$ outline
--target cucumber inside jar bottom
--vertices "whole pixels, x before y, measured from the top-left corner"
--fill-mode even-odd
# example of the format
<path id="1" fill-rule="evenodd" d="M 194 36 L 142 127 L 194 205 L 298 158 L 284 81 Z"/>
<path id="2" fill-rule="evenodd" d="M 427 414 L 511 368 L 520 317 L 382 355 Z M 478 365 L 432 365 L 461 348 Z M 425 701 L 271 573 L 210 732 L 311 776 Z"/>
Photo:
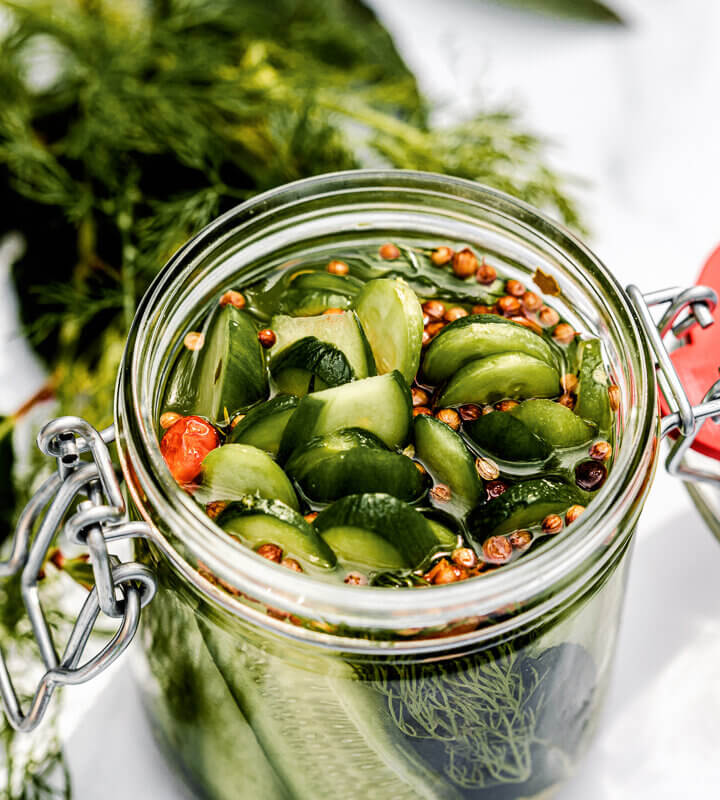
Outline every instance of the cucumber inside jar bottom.
<path id="1" fill-rule="evenodd" d="M 395 171 L 360 171 L 314 178 L 277 189 L 235 209 L 198 234 L 168 264 L 144 298 L 133 324 L 115 398 L 118 450 L 134 515 L 151 522 L 158 534 L 151 543 L 138 542 L 138 555 L 158 574 L 158 594 L 143 613 L 136 668 L 150 718 L 167 755 L 199 796 L 219 800 L 243 798 L 485 798 L 492 800 L 550 797 L 569 776 L 592 736 L 610 677 L 634 528 L 655 469 L 658 449 L 657 393 L 653 360 L 627 298 L 607 269 L 580 242 L 535 211 L 505 195 L 469 182 L 436 175 Z M 553 305 L 572 326 L 598 337 L 621 401 L 615 419 L 613 468 L 581 518 L 542 547 L 482 578 L 424 589 L 334 585 L 278 566 L 252 553 L 222 531 L 168 473 L 158 446 L 157 423 L 169 367 L 188 333 L 226 289 L 241 290 L 293 263 L 319 262 L 388 242 L 411 249 L 463 243 L 510 277 L 530 286 L 538 268 L 558 284 Z M 433 280 L 419 265 L 408 283 Z"/>

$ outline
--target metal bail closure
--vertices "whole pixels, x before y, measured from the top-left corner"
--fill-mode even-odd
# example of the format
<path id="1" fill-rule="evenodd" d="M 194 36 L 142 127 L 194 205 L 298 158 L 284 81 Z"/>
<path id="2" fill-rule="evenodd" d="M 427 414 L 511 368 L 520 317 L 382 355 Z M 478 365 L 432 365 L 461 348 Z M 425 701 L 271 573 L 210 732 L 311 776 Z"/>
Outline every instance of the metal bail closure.
<path id="1" fill-rule="evenodd" d="M 715 423 L 720 420 L 720 323 L 720 309 L 716 291 L 708 286 L 697 285 L 684 290 L 676 287 L 643 295 L 636 286 L 627 286 L 627 292 L 637 312 L 655 358 L 658 383 L 661 390 L 662 436 L 669 435 L 673 440 L 665 467 L 672 474 L 686 481 L 720 483 L 720 466 L 715 470 L 690 466 L 684 457 L 690 448 L 715 459 L 720 459 L 720 428 Z M 707 263 L 700 279 L 711 278 L 710 283 L 720 287 L 720 247 Z M 680 346 L 669 352 L 662 340 L 671 333 Z M 649 307 L 665 306 L 658 322 L 654 321 Z"/>
<path id="2" fill-rule="evenodd" d="M 20 574 L 21 594 L 46 671 L 39 683 L 28 710 L 24 713 L 11 680 L 4 655 L 0 650 L 0 696 L 10 724 L 18 731 L 32 731 L 41 723 L 55 687 L 86 682 L 104 670 L 122 654 L 133 639 L 138 626 L 141 608 L 148 604 L 156 591 L 155 577 L 147 567 L 136 562 L 124 563 L 108 551 L 108 543 L 120 539 L 143 537 L 153 539 L 153 530 L 147 523 L 128 521 L 123 494 L 106 444 L 114 441 L 114 426 L 100 432 L 78 417 L 61 417 L 47 424 L 39 433 L 37 443 L 42 452 L 57 459 L 57 471 L 43 483 L 22 512 L 17 523 L 9 559 L 0 563 L 0 579 Z M 89 551 L 95 586 L 87 595 L 63 652 L 59 655 L 43 610 L 38 589 L 38 576 L 58 533 L 62 528 L 72 542 L 86 545 Z M 121 620 L 114 636 L 92 657 L 81 664 L 84 651 L 100 612 Z M 76 512 L 66 520 L 66 514 L 78 497 L 86 497 L 77 506 Z"/>

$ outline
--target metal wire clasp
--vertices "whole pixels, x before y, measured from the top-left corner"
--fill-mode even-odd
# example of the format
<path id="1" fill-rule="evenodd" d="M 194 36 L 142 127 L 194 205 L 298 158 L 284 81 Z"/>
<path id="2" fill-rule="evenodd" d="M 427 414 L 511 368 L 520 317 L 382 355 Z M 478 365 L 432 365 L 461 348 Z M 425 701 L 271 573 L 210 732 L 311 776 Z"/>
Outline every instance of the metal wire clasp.
<path id="1" fill-rule="evenodd" d="M 107 446 L 115 438 L 114 426 L 99 432 L 79 417 L 61 417 L 50 422 L 39 433 L 37 443 L 42 452 L 57 459 L 57 471 L 43 483 L 24 509 L 18 519 L 9 560 L 0 562 L 0 579 L 20 573 L 21 594 L 46 671 L 38 686 L 28 711 L 24 713 L 10 677 L 4 654 L 0 650 L 0 696 L 10 724 L 18 731 L 30 731 L 39 726 L 55 688 L 60 685 L 83 683 L 101 673 L 123 653 L 132 640 L 137 629 L 141 610 L 155 595 L 156 582 L 151 570 L 139 563 L 123 563 L 108 551 L 108 541 L 137 537 L 152 538 L 152 529 L 147 523 L 128 521 L 123 495 Z M 59 530 L 63 528 L 70 540 L 88 546 L 95 585 L 86 598 L 61 657 L 57 652 L 50 627 L 43 611 L 38 590 L 38 576 Z M 101 610 L 107 616 L 122 619 L 116 633 L 99 652 L 81 664 L 83 653 Z M 78 503 L 74 514 L 65 520 L 66 515 L 78 497 L 88 498 Z"/>
<path id="2" fill-rule="evenodd" d="M 714 323 L 712 313 L 718 302 L 717 295 L 713 289 L 703 286 L 694 286 L 684 290 L 677 287 L 656 291 L 643 295 L 635 285 L 629 285 L 626 290 L 638 314 L 654 355 L 658 382 L 670 410 L 662 419 L 661 433 L 663 437 L 673 432 L 677 432 L 666 461 L 666 468 L 669 473 L 684 480 L 720 483 L 720 469 L 714 471 L 691 467 L 684 460 L 684 456 L 692 445 L 703 423 L 710 419 L 720 421 L 720 379 L 710 386 L 702 402 L 693 406 L 686 393 L 663 340 L 671 331 L 676 337 L 684 336 L 698 323 L 703 329 Z M 667 305 L 660 319 L 656 324 L 650 311 L 650 307 Z"/>

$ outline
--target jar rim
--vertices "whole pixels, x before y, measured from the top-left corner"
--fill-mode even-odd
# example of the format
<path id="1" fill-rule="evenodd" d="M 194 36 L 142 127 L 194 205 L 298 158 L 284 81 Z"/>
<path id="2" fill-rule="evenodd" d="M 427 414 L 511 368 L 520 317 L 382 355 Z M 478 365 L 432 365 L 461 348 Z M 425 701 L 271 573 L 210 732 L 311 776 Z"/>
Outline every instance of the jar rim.
<path id="1" fill-rule="evenodd" d="M 144 295 L 133 321 L 117 385 L 115 414 L 122 468 L 136 507 L 154 526 L 160 518 L 183 546 L 177 549 L 167 536 L 158 535 L 161 547 L 177 569 L 207 596 L 237 615 L 297 637 L 316 641 L 327 635 L 336 648 L 337 637 L 258 618 L 242 603 L 196 575 L 196 565 L 201 562 L 223 581 L 260 602 L 287 612 L 369 632 L 442 626 L 470 616 L 488 616 L 511 604 L 524 607 L 532 617 L 546 612 L 566 594 L 611 563 L 632 532 L 632 524 L 618 531 L 621 521 L 638 516 L 657 460 L 658 419 L 654 363 L 633 309 L 619 283 L 599 259 L 574 234 L 529 205 L 502 192 L 468 180 L 431 173 L 397 170 L 356 170 L 316 176 L 273 189 L 235 207 L 204 228 L 173 256 Z M 144 373 L 149 343 L 161 323 L 161 309 L 203 255 L 221 246 L 227 237 L 271 222 L 278 213 L 318 197 L 333 199 L 355 191 L 380 189 L 457 202 L 471 214 L 476 207 L 489 208 L 557 251 L 597 289 L 622 327 L 623 358 L 634 365 L 635 395 L 609 477 L 567 536 L 565 532 L 534 555 L 480 578 L 425 590 L 333 585 L 284 569 L 262 559 L 225 534 L 173 480 L 161 457 L 150 394 L 152 389 Z"/>

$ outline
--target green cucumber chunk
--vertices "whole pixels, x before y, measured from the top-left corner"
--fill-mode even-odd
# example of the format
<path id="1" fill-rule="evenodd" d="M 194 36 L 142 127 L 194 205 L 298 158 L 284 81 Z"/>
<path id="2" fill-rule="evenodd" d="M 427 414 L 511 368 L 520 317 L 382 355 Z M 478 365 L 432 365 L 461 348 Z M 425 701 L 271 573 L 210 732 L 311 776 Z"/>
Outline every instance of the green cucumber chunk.
<path id="1" fill-rule="evenodd" d="M 571 505 L 583 503 L 584 497 L 576 488 L 558 479 L 540 478 L 521 482 L 509 487 L 503 494 L 491 500 L 486 504 L 475 509 L 468 518 L 468 528 L 475 539 L 480 542 L 491 535 L 504 534 L 540 523 L 549 514 L 564 514 Z"/>
<path id="2" fill-rule="evenodd" d="M 374 374 L 374 366 L 367 341 L 355 313 L 351 311 L 345 311 L 337 314 L 323 314 L 318 316 L 296 317 L 280 314 L 272 316 L 271 327 L 276 336 L 276 343 L 270 351 L 271 362 L 297 341 L 310 336 L 333 345 L 343 353 L 353 371 L 355 378 L 361 379 Z"/>
<path id="3" fill-rule="evenodd" d="M 423 373 L 428 382 L 434 385 L 444 382 L 468 362 L 498 353 L 519 352 L 538 359 L 550 365 L 555 365 L 557 361 L 553 348 L 542 336 L 524 327 L 495 315 L 471 315 L 457 320 L 445 326 L 433 340 L 427 350 L 423 359 Z"/>
<path id="4" fill-rule="evenodd" d="M 350 566 L 365 570 L 402 569 L 410 566 L 397 548 L 386 539 L 374 532 L 352 526 L 335 526 L 324 531 L 322 537 L 326 543 L 333 551 L 339 560 Z"/>
<path id="5" fill-rule="evenodd" d="M 577 402 L 575 408 L 576 415 L 595 424 L 603 435 L 608 435 L 612 422 L 612 415 L 609 398 L 609 378 L 605 367 L 600 340 L 595 339 L 581 342 L 578 347 L 579 371 L 578 375 Z"/>
<path id="6" fill-rule="evenodd" d="M 273 377 L 281 374 L 286 370 L 302 370 L 317 377 L 329 387 L 341 385 L 353 380 L 353 371 L 343 352 L 332 344 L 321 341 L 313 336 L 308 336 L 294 342 L 273 358 L 270 363 L 270 370 Z"/>
<path id="7" fill-rule="evenodd" d="M 304 316 L 321 314 L 330 308 L 348 309 L 352 305 L 353 299 L 362 286 L 362 282 L 348 275 L 342 276 L 322 271 L 302 271 L 291 276 L 287 284 L 274 305 L 275 308 L 293 316 Z"/>
<path id="8" fill-rule="evenodd" d="M 193 351 L 183 347 L 173 365 L 167 380 L 162 406 L 162 412 L 173 411 L 184 416 L 194 414 L 196 410 L 196 398 L 198 385 L 197 378 L 197 366 L 201 351 Z"/>
<path id="9" fill-rule="evenodd" d="M 435 519 L 428 517 L 426 517 L 429 524 L 438 541 L 445 549 L 452 550 L 456 548 L 458 543 L 458 535 L 448 527 L 444 525 Z"/>
<path id="10" fill-rule="evenodd" d="M 494 457 L 502 460 L 514 462 L 532 462 L 543 461 L 548 458 L 552 451 L 550 445 L 518 419 L 507 412 L 492 411 L 465 425 L 464 430 L 470 439 L 482 449 Z"/>
<path id="11" fill-rule="evenodd" d="M 208 453 L 203 462 L 200 485 L 193 496 L 200 502 L 206 504 L 211 502 L 239 500 L 246 495 L 257 494 L 267 499 L 277 499 L 294 509 L 299 510 L 298 501 L 294 490 L 289 480 L 283 471 L 268 454 L 256 447 L 244 444 L 227 444 Z"/>
<path id="12" fill-rule="evenodd" d="M 347 527 L 358 528 L 372 532 L 385 539 L 398 550 L 407 565 L 414 568 L 420 565 L 438 549 L 439 543 L 428 522 L 420 513 L 404 502 L 384 493 L 348 495 L 335 502 L 319 514 L 313 523 L 315 528 L 322 533 L 334 527 Z"/>
<path id="13" fill-rule="evenodd" d="M 412 408 L 410 392 L 401 374 L 397 371 L 386 375 L 368 378 L 308 395 L 302 398 L 287 426 L 280 447 L 280 458 L 284 461 L 299 447 L 307 443 L 311 438 L 347 428 L 361 428 L 375 435 L 390 448 L 398 447 L 406 443 L 412 418 Z"/>
<path id="14" fill-rule="evenodd" d="M 398 370 L 410 385 L 418 370 L 422 345 L 423 327 L 423 313 L 419 300 L 411 288 L 402 279 L 378 279 L 367 282 L 355 300 L 355 309 L 371 347 L 379 375 Z"/>
<path id="15" fill-rule="evenodd" d="M 559 373 L 554 367 L 532 356 L 516 352 L 488 356 L 471 362 L 462 367 L 453 375 L 438 401 L 441 406 L 457 406 L 467 404 L 477 404 L 481 405 L 509 398 L 520 399 L 531 397 L 553 397 L 561 393 Z"/>
<path id="16" fill-rule="evenodd" d="M 309 441 L 306 446 L 297 450 L 285 465 L 286 473 L 298 483 L 307 497 L 317 502 L 331 502 L 347 494 L 361 493 L 384 492 L 403 500 L 411 501 L 417 499 L 423 492 L 425 481 L 413 461 L 404 455 L 389 451 L 381 440 L 369 433 L 356 429 L 346 429 Z"/>
<path id="17" fill-rule="evenodd" d="M 239 443 L 253 446 L 269 453 L 273 456 L 277 455 L 283 433 L 288 422 L 299 402 L 299 398 L 293 395 L 281 394 L 264 403 L 250 410 L 240 422 L 233 428 L 228 443 Z"/>
<path id="18" fill-rule="evenodd" d="M 293 395 L 299 398 L 303 397 L 309 393 L 314 384 L 312 373 L 307 370 L 299 368 L 286 368 L 274 375 L 273 380 L 275 390 L 279 393 L 287 395 Z"/>
<path id="19" fill-rule="evenodd" d="M 591 440 L 596 432 L 595 427 L 587 423 L 565 406 L 548 399 L 531 399 L 523 402 L 508 412 L 512 417 L 521 422 L 533 433 L 554 448 L 575 447 Z"/>
<path id="20" fill-rule="evenodd" d="M 256 327 L 250 315 L 230 305 L 215 309 L 212 314 L 205 333 L 205 342 L 198 361 L 196 405 L 194 413 L 221 424 L 228 422 L 233 416 L 266 397 L 268 393 L 268 384 L 263 351 L 257 337 Z"/>
<path id="21" fill-rule="evenodd" d="M 231 503 L 218 517 L 217 524 L 253 550 L 264 544 L 276 544 L 283 550 L 283 554 L 323 569 L 332 569 L 335 565 L 336 559 L 332 550 L 299 513 L 280 501 L 266 499 L 252 495 L 247 495 L 238 502 Z"/>
<path id="22" fill-rule="evenodd" d="M 366 800 L 370 797 L 397 800 L 460 800 L 460 793 L 448 782 L 427 766 L 404 741 L 388 712 L 387 703 L 375 690 L 358 679 L 352 666 L 342 659 L 332 656 L 316 656 L 289 643 L 281 653 L 267 652 L 246 641 L 243 636 L 229 636 L 216 627 L 201 623 L 206 643 L 238 706 L 248 720 L 263 751 L 286 787 L 286 797 L 295 800 L 317 800 L 339 797 L 343 800 Z M 265 800 L 265 795 L 257 794 L 251 797 Z"/>
<path id="23" fill-rule="evenodd" d="M 442 421 L 428 415 L 419 415 L 414 419 L 415 454 L 426 467 L 435 481 L 446 485 L 450 490 L 450 499 L 442 504 L 448 511 L 455 510 L 461 517 L 481 500 L 483 487 L 475 466 L 474 460 L 460 436 Z"/>

